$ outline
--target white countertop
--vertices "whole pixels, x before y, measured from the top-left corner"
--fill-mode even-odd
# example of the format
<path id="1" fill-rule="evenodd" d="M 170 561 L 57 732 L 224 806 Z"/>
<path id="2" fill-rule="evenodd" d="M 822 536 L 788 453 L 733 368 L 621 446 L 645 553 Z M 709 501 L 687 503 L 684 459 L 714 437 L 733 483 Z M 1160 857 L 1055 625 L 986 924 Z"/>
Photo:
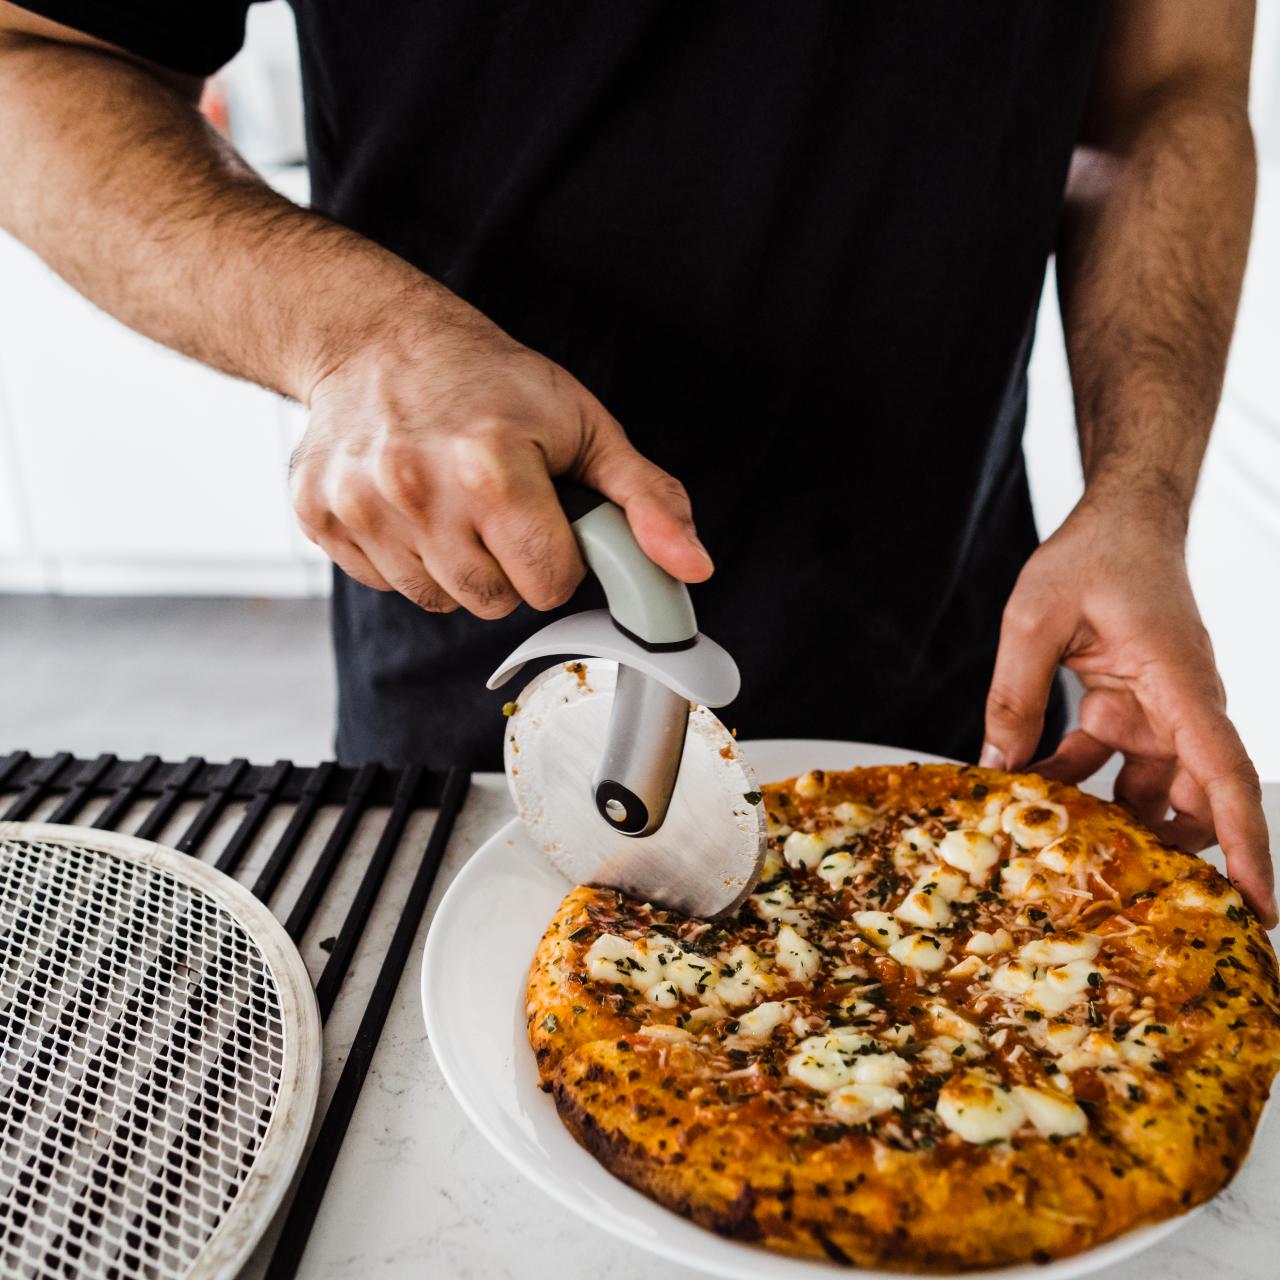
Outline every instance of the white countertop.
<path id="1" fill-rule="evenodd" d="M 419 1005 L 419 970 L 429 914 L 408 964 L 301 1267 L 306 1280 L 399 1280 L 430 1275 L 459 1280 L 584 1280 L 604 1275 L 630 1280 L 689 1280 L 703 1273 L 677 1267 L 616 1240 L 557 1204 L 508 1166 L 464 1116 L 443 1083 L 427 1041 Z M 1232 1186 L 1183 1228 L 1137 1258 L 1098 1274 L 1105 1280 L 1274 1280 L 1280 1272 L 1280 1119 L 1272 1116 Z M 468 856 L 512 814 L 504 782 L 499 775 L 476 775 L 466 807 L 457 824 L 432 897 L 431 911 Z M 341 1065 L 341 1045 L 351 1032 L 336 1015 L 326 1035 L 326 1093 Z M 1280 833 L 1280 782 L 1264 787 L 1270 829 Z M 349 984 L 363 992 L 372 982 L 367 960 L 374 950 L 362 948 Z M 382 898 L 394 902 L 411 869 L 405 864 L 395 869 Z M 371 929 L 390 928 L 392 915 L 371 921 Z"/>

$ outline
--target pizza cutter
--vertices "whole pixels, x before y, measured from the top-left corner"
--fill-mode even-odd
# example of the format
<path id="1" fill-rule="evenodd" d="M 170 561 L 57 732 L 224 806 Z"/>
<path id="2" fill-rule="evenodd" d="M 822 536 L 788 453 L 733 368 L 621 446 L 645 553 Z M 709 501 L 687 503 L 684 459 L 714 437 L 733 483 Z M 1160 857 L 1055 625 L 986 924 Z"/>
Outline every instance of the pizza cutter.
<path id="1" fill-rule="evenodd" d="M 585 561 L 602 585 L 608 607 L 556 620 L 519 645 L 487 682 L 490 689 L 503 685 L 535 657 L 577 655 L 539 674 L 510 705 L 504 753 L 508 785 L 520 818 L 551 860 L 574 883 L 603 884 L 689 915 L 712 916 L 732 910 L 751 891 L 761 874 L 766 847 L 765 817 L 754 773 L 735 740 L 710 709 L 731 702 L 741 686 L 737 665 L 725 649 L 698 631 L 688 589 L 643 554 L 620 507 L 589 491 L 560 481 L 556 487 Z"/>

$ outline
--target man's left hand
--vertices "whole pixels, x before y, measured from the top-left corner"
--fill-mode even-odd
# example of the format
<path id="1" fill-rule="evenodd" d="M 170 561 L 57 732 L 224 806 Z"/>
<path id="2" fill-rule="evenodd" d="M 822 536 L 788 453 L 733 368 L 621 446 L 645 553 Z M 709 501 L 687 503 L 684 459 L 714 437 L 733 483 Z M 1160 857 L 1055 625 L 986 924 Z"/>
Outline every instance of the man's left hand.
<path id="1" fill-rule="evenodd" d="M 1225 694 L 1187 576 L 1181 528 L 1155 502 L 1144 512 L 1141 500 L 1104 503 L 1085 497 L 1059 530 L 1034 553 L 1022 570 L 1004 613 L 998 653 L 986 710 L 986 735 L 981 764 L 1015 770 L 1028 765 L 1042 731 L 1045 707 L 1058 664 L 1077 673 L 1085 687 L 1078 729 L 1068 733 L 1051 756 L 1033 766 L 1037 772 L 1074 784 L 1089 776 L 1117 751 L 1125 757 L 1115 783 L 1115 797 L 1162 838 L 1192 852 L 1218 841 L 1224 850 L 1229 875 L 1268 929 L 1277 923 L 1273 871 L 1257 773 L 1225 709 Z"/>

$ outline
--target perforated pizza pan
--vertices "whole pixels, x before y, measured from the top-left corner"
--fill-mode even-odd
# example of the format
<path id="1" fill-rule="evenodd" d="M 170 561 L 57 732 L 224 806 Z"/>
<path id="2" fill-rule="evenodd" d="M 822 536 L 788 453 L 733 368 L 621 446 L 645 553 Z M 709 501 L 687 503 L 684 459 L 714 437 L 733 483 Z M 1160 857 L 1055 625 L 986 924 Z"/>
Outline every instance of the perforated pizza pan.
<path id="1" fill-rule="evenodd" d="M 320 1072 L 320 1022 L 311 983 L 298 951 L 270 912 L 241 885 L 201 862 L 154 843 L 101 831 L 46 824 L 0 823 L 0 1275 L 28 1280 L 57 1276 L 203 1280 L 234 1276 L 275 1212 L 304 1148 L 315 1106 Z"/>

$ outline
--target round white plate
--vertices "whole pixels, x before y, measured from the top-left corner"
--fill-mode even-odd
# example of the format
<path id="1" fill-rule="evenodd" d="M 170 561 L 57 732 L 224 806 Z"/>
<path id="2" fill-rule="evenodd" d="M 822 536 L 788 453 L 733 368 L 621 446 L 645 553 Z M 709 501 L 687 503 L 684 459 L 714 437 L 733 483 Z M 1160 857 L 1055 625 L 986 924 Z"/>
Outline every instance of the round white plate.
<path id="1" fill-rule="evenodd" d="M 421 987 L 428 1036 L 445 1080 L 467 1115 L 499 1152 L 536 1185 L 593 1224 L 665 1258 L 732 1280 L 809 1280 L 850 1270 L 830 1263 L 792 1259 L 719 1236 L 679 1217 L 613 1177 L 575 1142 L 559 1120 L 552 1099 L 540 1091 L 535 1063 L 525 1035 L 524 996 L 529 962 L 548 923 L 569 887 L 514 819 L 478 849 L 449 888 L 436 913 L 425 948 Z M 782 779 L 811 768 L 835 769 L 941 759 L 877 745 L 835 741 L 763 740 L 742 744 L 761 782 Z M 1144 1250 L 1188 1220 L 1187 1215 L 1129 1233 L 1096 1249 L 1047 1265 L 1023 1264 L 979 1273 L 1002 1280 L 1060 1280 L 1084 1276 Z M 900 1280 L 903 1272 L 862 1271 L 861 1277 Z"/>

